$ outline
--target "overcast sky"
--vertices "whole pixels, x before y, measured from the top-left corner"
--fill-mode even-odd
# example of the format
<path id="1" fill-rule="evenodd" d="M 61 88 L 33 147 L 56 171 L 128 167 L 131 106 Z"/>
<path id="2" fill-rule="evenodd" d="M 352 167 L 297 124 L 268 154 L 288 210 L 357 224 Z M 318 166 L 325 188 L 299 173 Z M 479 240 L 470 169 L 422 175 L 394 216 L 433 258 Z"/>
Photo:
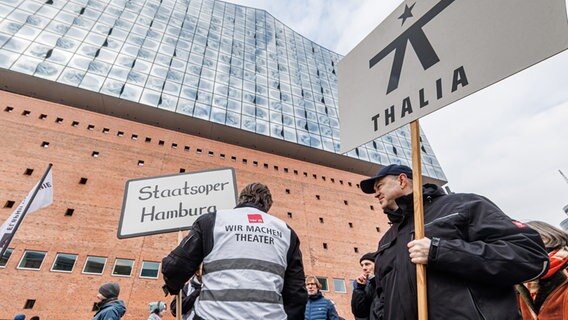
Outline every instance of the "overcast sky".
<path id="1" fill-rule="evenodd" d="M 540 220 L 559 226 L 560 222 L 568 217 L 562 209 L 568 202 L 568 183 L 560 176 L 559 169 L 568 175 L 568 50 L 420 119 L 420 124 L 428 138 L 445 173 L 452 191 L 477 193 L 488 197 L 510 216 L 521 221 Z M 403 2 L 402 0 L 361 0 L 355 1 L 331 0 L 229 0 L 242 5 L 264 9 L 297 32 L 335 52 L 345 55 L 351 50 L 385 18 Z"/>

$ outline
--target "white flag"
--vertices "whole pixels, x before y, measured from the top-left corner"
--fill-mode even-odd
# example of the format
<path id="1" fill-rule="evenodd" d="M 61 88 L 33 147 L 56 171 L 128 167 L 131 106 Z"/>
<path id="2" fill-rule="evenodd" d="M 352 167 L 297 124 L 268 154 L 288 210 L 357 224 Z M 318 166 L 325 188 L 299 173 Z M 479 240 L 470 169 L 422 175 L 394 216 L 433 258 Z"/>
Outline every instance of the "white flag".
<path id="1" fill-rule="evenodd" d="M 49 205 L 53 202 L 53 185 L 51 163 L 47 170 L 47 171 L 39 182 L 32 189 L 25 198 L 3 224 L 0 228 L 0 256 L 1 258 L 9 245 L 18 227 L 26 214 L 36 211 Z"/>

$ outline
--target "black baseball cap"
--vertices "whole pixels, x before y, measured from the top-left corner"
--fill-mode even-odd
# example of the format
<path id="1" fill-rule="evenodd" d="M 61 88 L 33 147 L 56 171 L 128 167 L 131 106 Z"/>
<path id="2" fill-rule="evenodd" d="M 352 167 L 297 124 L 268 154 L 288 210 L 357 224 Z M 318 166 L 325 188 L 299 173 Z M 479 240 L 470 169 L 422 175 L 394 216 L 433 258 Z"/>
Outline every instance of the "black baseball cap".
<path id="1" fill-rule="evenodd" d="M 374 185 L 377 179 L 380 179 L 386 176 L 393 175 L 397 176 L 403 172 L 409 179 L 412 179 L 412 170 L 407 166 L 403 165 L 391 164 L 381 169 L 375 176 L 362 181 L 361 181 L 360 185 L 361 189 L 364 193 L 371 194 L 375 193 Z"/>

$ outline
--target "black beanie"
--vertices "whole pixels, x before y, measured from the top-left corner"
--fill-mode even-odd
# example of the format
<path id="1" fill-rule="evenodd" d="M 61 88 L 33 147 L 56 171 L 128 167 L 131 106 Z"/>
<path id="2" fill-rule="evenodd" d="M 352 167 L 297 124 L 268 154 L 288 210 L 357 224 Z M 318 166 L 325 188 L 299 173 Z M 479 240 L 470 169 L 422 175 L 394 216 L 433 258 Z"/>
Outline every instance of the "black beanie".
<path id="1" fill-rule="evenodd" d="M 111 298 L 117 298 L 120 292 L 120 288 L 118 283 L 110 282 L 104 284 L 100 286 L 99 291 L 99 293 L 108 299 Z"/>
<path id="2" fill-rule="evenodd" d="M 368 252 L 361 257 L 359 262 L 361 263 L 364 260 L 368 260 L 373 262 L 374 264 L 376 256 L 376 252 Z"/>

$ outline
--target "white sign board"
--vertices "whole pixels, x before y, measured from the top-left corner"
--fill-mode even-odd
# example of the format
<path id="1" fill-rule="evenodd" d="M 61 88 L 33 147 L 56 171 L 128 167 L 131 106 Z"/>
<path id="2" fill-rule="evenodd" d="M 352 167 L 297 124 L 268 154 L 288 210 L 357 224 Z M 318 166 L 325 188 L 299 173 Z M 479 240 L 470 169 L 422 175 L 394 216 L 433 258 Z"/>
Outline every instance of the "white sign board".
<path id="1" fill-rule="evenodd" d="M 407 0 L 402 4 L 345 57 L 338 64 L 338 79 L 341 134 L 341 152 L 346 152 L 509 76 L 568 48 L 568 28 L 565 0 L 477 0 L 467 1 L 445 0 Z"/>
<path id="2" fill-rule="evenodd" d="M 190 228 L 196 219 L 201 215 L 223 209 L 231 209 L 235 207 L 237 194 L 235 173 L 232 168 L 194 172 L 190 173 L 129 180 L 126 183 L 122 211 L 117 235 L 119 239 L 177 231 Z"/>

